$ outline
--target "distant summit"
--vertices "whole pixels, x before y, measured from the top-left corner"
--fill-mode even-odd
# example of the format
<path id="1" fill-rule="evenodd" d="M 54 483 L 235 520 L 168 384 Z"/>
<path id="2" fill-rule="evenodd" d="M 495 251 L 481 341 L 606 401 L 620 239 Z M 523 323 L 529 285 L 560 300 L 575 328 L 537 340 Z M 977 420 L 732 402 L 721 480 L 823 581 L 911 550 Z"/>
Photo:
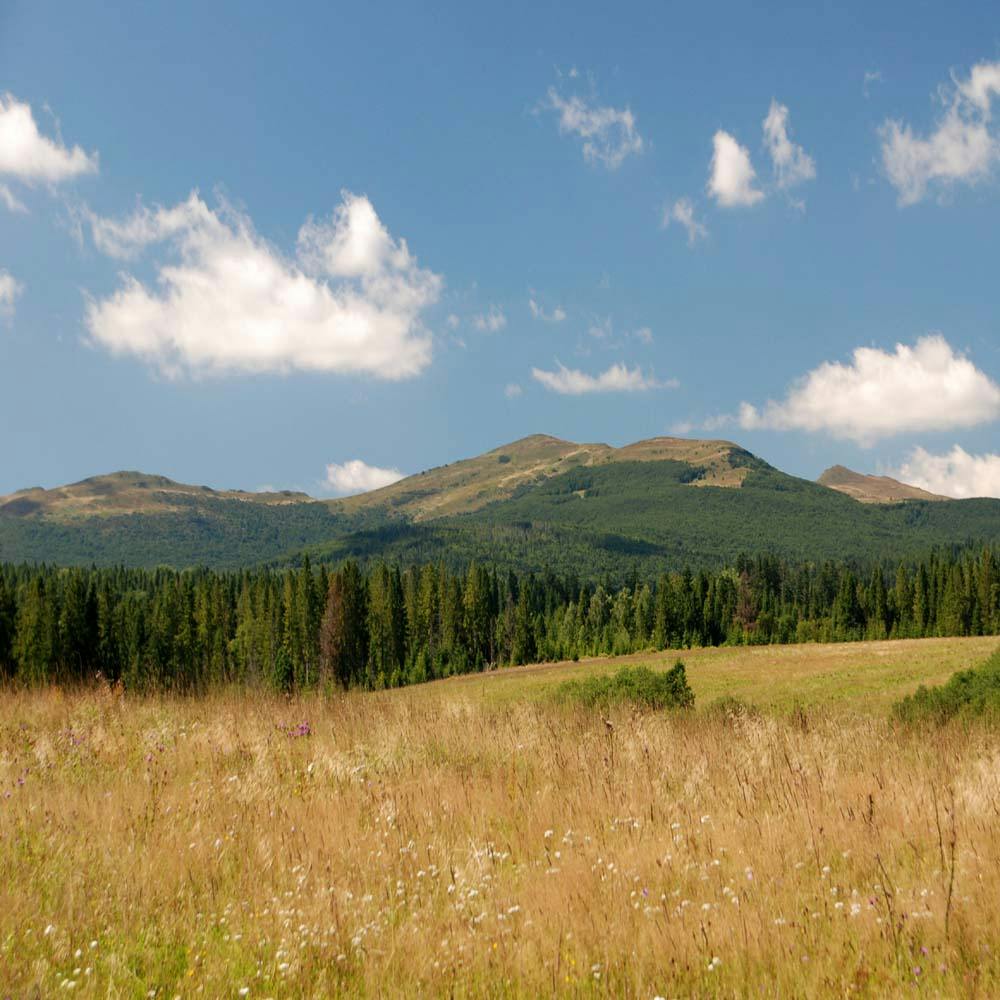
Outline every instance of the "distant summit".
<path id="1" fill-rule="evenodd" d="M 235 500 L 267 505 L 277 505 L 306 502 L 312 499 L 304 494 L 287 491 L 271 492 L 251 492 L 239 490 L 216 490 L 206 486 L 196 486 L 176 482 L 166 477 L 137 471 L 120 471 L 88 478 L 79 482 L 50 489 L 35 487 L 18 491 L 8 496 L 0 496 L 0 515 L 23 517 L 42 517 L 54 520 L 66 520 L 98 516 L 161 513 L 189 507 L 191 501 L 208 499 Z"/>
<path id="2" fill-rule="evenodd" d="M 911 500 L 934 501 L 944 501 L 950 498 L 932 493 L 915 486 L 900 482 L 890 477 L 861 474 L 840 465 L 835 465 L 824 471 L 818 479 L 818 483 L 843 493 L 861 502 L 879 504 L 897 503 Z"/>

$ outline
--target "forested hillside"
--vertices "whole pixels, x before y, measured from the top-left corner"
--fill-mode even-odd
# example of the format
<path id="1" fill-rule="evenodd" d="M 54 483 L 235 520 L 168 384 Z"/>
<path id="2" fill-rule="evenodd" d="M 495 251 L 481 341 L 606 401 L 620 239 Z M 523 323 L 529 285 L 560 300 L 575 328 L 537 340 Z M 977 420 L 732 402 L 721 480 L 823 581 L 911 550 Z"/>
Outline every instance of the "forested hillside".
<path id="1" fill-rule="evenodd" d="M 29 490 L 0 500 L 0 560 L 80 565 L 233 569 L 253 565 L 297 565 L 306 552 L 314 562 L 336 564 L 350 558 L 366 566 L 382 560 L 406 566 L 437 561 L 458 572 L 475 559 L 503 571 L 574 574 L 593 582 L 608 576 L 618 584 L 633 571 L 646 581 L 688 565 L 713 569 L 733 562 L 741 552 L 766 553 L 792 561 L 914 559 L 936 546 L 1000 543 L 1000 500 L 990 499 L 862 503 L 841 491 L 785 474 L 730 442 L 658 438 L 617 449 L 536 435 L 476 457 L 413 476 L 380 490 L 336 501 L 314 501 L 303 494 L 220 492 L 135 473 L 116 474 L 53 490 Z"/>
<path id="2" fill-rule="evenodd" d="M 568 576 L 503 573 L 474 564 L 458 575 L 439 565 L 404 568 L 378 563 L 365 573 L 352 561 L 332 572 L 305 563 L 296 570 L 234 572 L 115 569 L 96 570 L 0 566 L 0 674 L 23 683 L 83 681 L 100 675 L 130 688 L 181 689 L 224 683 L 259 684 L 288 690 L 326 684 L 384 687 L 507 664 L 698 645 L 854 640 L 870 638 L 1000 633 L 1000 565 L 989 548 L 954 556 L 939 554 L 890 572 L 877 565 L 863 573 L 842 564 L 792 564 L 770 557 L 743 557 L 724 570 L 664 574 L 652 583 L 636 579 L 619 588 Z"/>

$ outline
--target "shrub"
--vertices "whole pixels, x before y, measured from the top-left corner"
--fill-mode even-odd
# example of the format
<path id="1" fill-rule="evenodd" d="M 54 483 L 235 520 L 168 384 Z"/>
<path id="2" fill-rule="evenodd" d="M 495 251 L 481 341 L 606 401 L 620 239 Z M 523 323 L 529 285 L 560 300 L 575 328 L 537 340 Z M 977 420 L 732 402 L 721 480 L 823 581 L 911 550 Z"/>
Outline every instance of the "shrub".
<path id="1" fill-rule="evenodd" d="M 929 688 L 921 685 L 916 692 L 896 703 L 893 712 L 896 718 L 905 722 L 931 721 L 942 724 L 958 716 L 972 718 L 988 716 L 1000 719 L 1000 649 L 986 661 L 976 668 L 954 673 L 945 685 Z"/>
<path id="2" fill-rule="evenodd" d="M 579 703 L 589 707 L 608 707 L 622 704 L 655 710 L 693 707 L 694 695 L 687 681 L 684 664 L 679 661 L 669 671 L 661 672 L 654 671 L 647 667 L 622 668 L 614 674 L 589 677 L 585 679 L 565 682 L 557 688 L 557 696 L 562 700 Z"/>
<path id="3" fill-rule="evenodd" d="M 705 710 L 708 716 L 721 722 L 729 724 L 750 719 L 758 718 L 760 714 L 756 707 L 738 697 L 730 695 L 723 695 L 712 701 Z"/>

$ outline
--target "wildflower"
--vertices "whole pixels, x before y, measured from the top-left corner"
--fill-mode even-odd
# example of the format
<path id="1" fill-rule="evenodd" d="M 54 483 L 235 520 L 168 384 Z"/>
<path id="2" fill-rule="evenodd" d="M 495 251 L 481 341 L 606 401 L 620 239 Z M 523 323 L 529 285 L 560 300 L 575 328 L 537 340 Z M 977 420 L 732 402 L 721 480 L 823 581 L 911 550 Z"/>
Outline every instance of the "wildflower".
<path id="1" fill-rule="evenodd" d="M 708 970 L 714 972 L 722 964 L 721 959 L 714 955 L 708 965 Z"/>

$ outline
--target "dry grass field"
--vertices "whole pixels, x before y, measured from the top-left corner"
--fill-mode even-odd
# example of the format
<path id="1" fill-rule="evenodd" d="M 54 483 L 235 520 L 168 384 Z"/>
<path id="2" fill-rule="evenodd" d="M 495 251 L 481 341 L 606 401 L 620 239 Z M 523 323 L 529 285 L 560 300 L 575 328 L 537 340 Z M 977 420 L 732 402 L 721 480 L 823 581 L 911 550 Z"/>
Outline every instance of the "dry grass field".
<path id="1" fill-rule="evenodd" d="M 559 679 L 613 669 L 613 661 L 521 669 L 386 693 L 286 699 L 231 692 L 196 699 L 124 697 L 110 690 L 0 693 L 0 997 L 617 996 L 998 996 L 1000 987 L 1000 737 L 985 727 L 906 730 L 892 725 L 887 708 L 900 694 L 983 660 L 997 640 L 959 640 L 701 651 L 685 655 L 698 704 L 685 715 L 587 712 L 544 696 Z M 761 711 L 732 715 L 709 707 L 723 693 L 753 702 Z M 630 657 L 632 661 L 669 664 L 676 657 Z"/>

